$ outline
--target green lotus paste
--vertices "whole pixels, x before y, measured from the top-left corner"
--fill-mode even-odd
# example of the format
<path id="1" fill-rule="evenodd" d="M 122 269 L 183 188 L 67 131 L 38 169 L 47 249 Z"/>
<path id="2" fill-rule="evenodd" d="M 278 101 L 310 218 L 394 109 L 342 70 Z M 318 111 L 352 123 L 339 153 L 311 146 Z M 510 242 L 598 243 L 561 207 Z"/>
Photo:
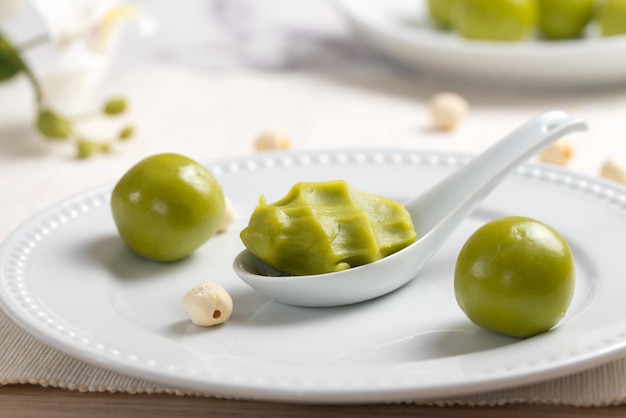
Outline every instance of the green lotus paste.
<path id="1" fill-rule="evenodd" d="M 273 204 L 267 204 L 264 197 L 260 198 L 259 204 L 251 216 L 249 224 L 241 233 L 241 238 L 247 249 L 264 262 L 288 275 L 308 275 L 334 272 L 373 262 L 396 252 L 415 242 L 417 237 L 410 215 L 402 205 L 391 200 L 357 190 L 350 186 L 344 180 L 324 182 L 302 182 L 293 186 L 286 196 Z"/>

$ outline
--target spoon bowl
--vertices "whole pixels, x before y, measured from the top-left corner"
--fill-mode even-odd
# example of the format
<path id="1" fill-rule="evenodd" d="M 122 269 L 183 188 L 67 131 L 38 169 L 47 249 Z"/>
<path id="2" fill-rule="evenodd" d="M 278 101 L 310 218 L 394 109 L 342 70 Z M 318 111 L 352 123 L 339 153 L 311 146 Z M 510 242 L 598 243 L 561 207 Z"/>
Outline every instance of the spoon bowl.
<path id="1" fill-rule="evenodd" d="M 310 307 L 325 307 L 346 305 L 361 302 L 384 295 L 401 287 L 413 279 L 458 226 L 505 177 L 508 173 L 546 146 L 571 132 L 587 130 L 587 124 L 583 120 L 572 117 L 561 111 L 550 111 L 540 115 L 521 126 L 464 165 L 422 194 L 404 204 L 411 215 L 418 238 L 415 243 L 376 262 L 333 273 L 302 276 L 287 276 L 263 262 L 247 250 L 242 251 L 233 262 L 234 271 L 243 281 L 264 295 L 282 303 Z"/>

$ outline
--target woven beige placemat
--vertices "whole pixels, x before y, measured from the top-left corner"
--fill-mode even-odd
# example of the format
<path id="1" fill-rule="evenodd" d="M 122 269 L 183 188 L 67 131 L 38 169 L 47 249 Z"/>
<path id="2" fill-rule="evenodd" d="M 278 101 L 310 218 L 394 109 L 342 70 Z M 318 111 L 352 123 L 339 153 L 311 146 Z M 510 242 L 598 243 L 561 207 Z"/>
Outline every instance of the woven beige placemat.
<path id="1" fill-rule="evenodd" d="M 0 384 L 31 384 L 63 388 L 76 391 L 87 392 L 163 393 L 180 395 L 211 396 L 211 393 L 195 393 L 127 376 L 92 365 L 65 354 L 43 343 L 24 331 L 9 318 L 4 312 L 0 310 Z M 557 379 L 517 388 L 448 399 L 416 402 L 420 404 L 445 405 L 500 405 L 516 403 L 524 403 L 581 406 L 602 406 L 620 404 L 626 399 L 626 359 L 620 359 L 580 373 Z"/>

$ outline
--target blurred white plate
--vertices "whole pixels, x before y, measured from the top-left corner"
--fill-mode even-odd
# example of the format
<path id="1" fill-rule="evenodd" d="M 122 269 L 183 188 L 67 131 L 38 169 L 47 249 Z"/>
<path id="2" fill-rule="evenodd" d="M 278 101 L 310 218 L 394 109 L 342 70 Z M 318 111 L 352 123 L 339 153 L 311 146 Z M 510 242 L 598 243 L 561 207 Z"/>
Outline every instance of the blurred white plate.
<path id="1" fill-rule="evenodd" d="M 357 33 L 370 45 L 392 57 L 418 69 L 463 79 L 474 79 L 491 83 L 530 86 L 554 86 L 558 87 L 604 85 L 626 81 L 626 36 L 604 38 L 592 36 L 576 40 L 554 41 L 531 40 L 519 43 L 502 43 L 464 40 L 456 34 L 438 29 L 428 19 L 425 0 L 336 0 L 340 10 Z"/>
<path id="2" fill-rule="evenodd" d="M 522 385 L 573 373 L 620 356 L 626 345 L 626 317 L 623 240 L 626 235 L 626 197 L 623 187 L 549 167 L 526 165 L 506 179 L 461 226 L 413 282 L 388 295 L 368 302 L 336 308 L 301 308 L 270 301 L 239 280 L 232 268 L 233 257 L 244 248 L 238 236 L 262 192 L 270 202 L 282 197 L 296 181 L 319 181 L 342 178 L 357 188 L 403 201 L 424 190 L 466 161 L 468 156 L 403 150 L 339 150 L 291 153 L 266 153 L 237 159 L 217 161 L 209 165 L 237 210 L 238 219 L 230 231 L 212 238 L 192 256 L 180 262 L 167 264 L 150 262 L 133 255 L 120 240 L 108 208 L 112 185 L 88 191 L 43 211 L 19 227 L 0 245 L 0 304 L 15 321 L 34 336 L 71 355 L 112 370 L 188 390 L 226 397 L 298 402 L 394 402 L 449 397 Z M 453 287 L 454 264 L 461 245 L 474 230 L 492 218 L 516 214 L 538 218 L 560 231 L 570 244 L 576 261 L 577 281 L 573 303 L 562 323 L 548 333 L 522 340 L 497 335 L 478 328 L 467 319 L 456 304 Z M 185 317 L 181 304 L 183 295 L 193 286 L 206 281 L 218 281 L 233 295 L 234 311 L 228 322 L 215 328 L 198 328 Z"/>

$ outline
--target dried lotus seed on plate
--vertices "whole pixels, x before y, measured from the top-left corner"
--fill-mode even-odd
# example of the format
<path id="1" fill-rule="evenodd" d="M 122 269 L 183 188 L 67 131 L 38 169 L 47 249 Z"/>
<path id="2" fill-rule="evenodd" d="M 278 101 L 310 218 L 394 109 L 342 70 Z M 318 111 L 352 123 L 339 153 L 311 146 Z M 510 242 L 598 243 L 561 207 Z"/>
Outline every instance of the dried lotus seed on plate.
<path id="1" fill-rule="evenodd" d="M 435 129 L 449 131 L 457 129 L 461 122 L 467 115 L 469 111 L 469 104 L 466 99 L 456 93 L 446 92 L 440 92 L 431 97 L 430 102 L 430 113 L 432 118 L 432 122 Z"/>
<path id="2" fill-rule="evenodd" d="M 265 132 L 260 135 L 256 138 L 254 146 L 256 151 L 286 150 L 291 148 L 291 142 L 290 138 L 286 135 L 278 132 Z"/>
<path id="3" fill-rule="evenodd" d="M 230 199 L 225 196 L 225 213 L 223 221 L 219 229 L 218 228 L 218 233 L 223 233 L 227 231 L 233 224 L 236 218 L 236 213 L 233 205 Z"/>
<path id="4" fill-rule="evenodd" d="M 573 145 L 566 139 L 562 139 L 548 146 L 541 151 L 538 155 L 539 160 L 544 162 L 553 164 L 558 165 L 567 165 L 573 157 L 574 151 Z"/>
<path id="5" fill-rule="evenodd" d="M 233 310 L 233 301 L 227 290 L 217 283 L 213 282 L 207 282 L 193 288 L 186 293 L 182 302 L 184 312 L 188 315 L 192 322 L 196 325 L 205 327 L 217 325 L 226 322 L 230 317 Z"/>
<path id="6" fill-rule="evenodd" d="M 626 184 L 626 163 L 617 160 L 613 158 L 610 158 L 605 161 L 601 167 L 600 172 L 600 176 L 607 179 L 623 184 Z"/>

